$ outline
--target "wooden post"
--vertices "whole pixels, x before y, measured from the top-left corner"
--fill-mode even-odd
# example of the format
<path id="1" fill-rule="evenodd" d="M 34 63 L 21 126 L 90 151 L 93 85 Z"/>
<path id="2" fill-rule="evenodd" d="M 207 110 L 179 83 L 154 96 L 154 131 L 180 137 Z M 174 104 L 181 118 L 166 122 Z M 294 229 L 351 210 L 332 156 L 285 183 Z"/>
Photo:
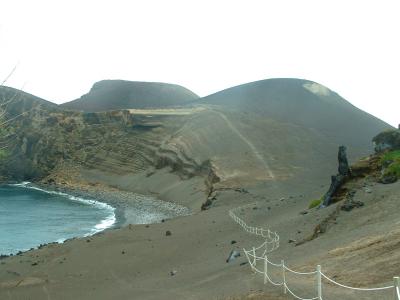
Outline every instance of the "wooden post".
<path id="1" fill-rule="evenodd" d="M 318 299 L 321 300 L 322 300 L 322 288 L 321 271 L 321 266 L 319 265 L 317 265 L 317 271 L 316 269 L 317 273 L 316 272 L 317 280 L 317 287 Z"/>
<path id="2" fill-rule="evenodd" d="M 265 254 L 264 261 L 264 284 L 268 283 L 267 282 L 267 278 L 268 266 L 267 256 Z"/>
<path id="3" fill-rule="evenodd" d="M 253 266 L 247 252 L 243 247 L 243 252 L 244 252 L 249 263 L 251 268 L 251 270 L 253 270 Z"/>
<path id="4" fill-rule="evenodd" d="M 394 299 L 396 300 L 400 300 L 400 278 L 398 277 L 397 277 L 392 278 L 394 279 Z"/>
<path id="5" fill-rule="evenodd" d="M 281 260 L 282 268 L 283 285 L 284 290 L 284 294 L 288 293 L 287 292 L 286 285 L 285 270 L 284 260 Z"/>
<path id="6" fill-rule="evenodd" d="M 255 247 L 253 247 L 253 256 L 254 258 L 253 265 L 256 266 L 256 256 Z"/>

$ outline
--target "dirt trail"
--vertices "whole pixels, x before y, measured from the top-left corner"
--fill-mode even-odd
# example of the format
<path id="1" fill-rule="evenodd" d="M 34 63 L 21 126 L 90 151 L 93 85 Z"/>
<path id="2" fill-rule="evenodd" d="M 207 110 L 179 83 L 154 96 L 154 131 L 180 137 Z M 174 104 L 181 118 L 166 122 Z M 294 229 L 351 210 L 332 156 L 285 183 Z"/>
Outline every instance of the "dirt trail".
<path id="1" fill-rule="evenodd" d="M 214 111 L 216 113 L 223 119 L 231 130 L 246 144 L 247 144 L 250 149 L 254 155 L 262 164 L 265 168 L 269 177 L 272 179 L 275 179 L 275 176 L 272 171 L 270 167 L 263 157 L 254 145 L 254 144 L 249 141 L 232 123 L 224 114 L 220 112 Z"/>

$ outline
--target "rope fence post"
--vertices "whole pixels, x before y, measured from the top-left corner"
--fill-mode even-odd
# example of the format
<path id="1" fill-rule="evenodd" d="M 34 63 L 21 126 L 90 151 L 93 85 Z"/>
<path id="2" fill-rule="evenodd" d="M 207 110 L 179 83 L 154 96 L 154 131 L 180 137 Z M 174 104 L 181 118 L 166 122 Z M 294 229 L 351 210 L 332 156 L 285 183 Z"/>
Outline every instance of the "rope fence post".
<path id="1" fill-rule="evenodd" d="M 283 285 L 284 290 L 284 294 L 288 293 L 287 292 L 286 282 L 285 273 L 285 267 L 284 260 L 281 260 L 282 268 Z"/>
<path id="2" fill-rule="evenodd" d="M 317 265 L 317 271 L 316 269 L 317 273 L 316 272 L 317 280 L 317 286 L 318 300 L 322 300 L 322 288 L 321 271 L 321 265 Z"/>
<path id="3" fill-rule="evenodd" d="M 400 277 L 395 277 L 393 278 L 394 282 L 394 299 L 396 300 L 400 300 Z"/>
<path id="4" fill-rule="evenodd" d="M 265 254 L 264 261 L 264 284 L 268 283 L 267 282 L 268 270 L 268 262 L 267 257 Z"/>
<path id="5" fill-rule="evenodd" d="M 256 256 L 255 247 L 253 247 L 253 251 L 252 249 L 254 260 L 253 261 L 253 265 L 256 266 Z"/>
<path id="6" fill-rule="evenodd" d="M 252 270 L 254 271 L 253 265 L 252 265 L 248 254 L 246 250 L 243 248 L 243 250 L 248 261 Z"/>

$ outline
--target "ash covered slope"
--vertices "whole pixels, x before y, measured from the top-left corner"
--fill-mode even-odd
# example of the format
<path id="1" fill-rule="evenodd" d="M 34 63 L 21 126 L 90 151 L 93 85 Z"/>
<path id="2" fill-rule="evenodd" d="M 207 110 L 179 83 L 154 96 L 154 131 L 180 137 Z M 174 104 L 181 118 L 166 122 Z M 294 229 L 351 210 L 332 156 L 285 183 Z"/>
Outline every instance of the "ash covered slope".
<path id="1" fill-rule="evenodd" d="M 78 99 L 62 104 L 61 107 L 68 109 L 78 110 L 88 112 L 95 112 L 111 110 L 124 109 L 159 108 L 182 105 L 189 101 L 198 99 L 197 95 L 182 86 L 164 83 L 148 82 L 135 82 L 119 80 L 104 80 L 94 84 L 89 92 Z"/>
<path id="2" fill-rule="evenodd" d="M 297 79 L 270 79 L 246 84 L 228 89 L 195 101 L 205 109 L 194 117 L 162 146 L 174 152 L 184 152 L 186 156 L 199 162 L 210 159 L 220 179 L 234 185 L 248 181 L 299 179 L 300 174 L 312 181 L 329 171 L 333 173 L 337 146 L 344 144 L 348 147 L 350 159 L 355 159 L 372 152 L 371 137 L 391 126 L 353 106 L 334 92 L 314 82 Z"/>
<path id="3" fill-rule="evenodd" d="M 317 83 L 306 80 L 286 78 L 278 78 L 254 82 L 230 88 L 201 99 L 202 102 L 240 111 L 246 111 L 281 121 L 309 128 L 314 128 L 342 141 L 347 145 L 350 139 L 354 139 L 353 146 L 370 146 L 370 136 L 374 136 L 384 128 L 388 128 L 388 124 L 361 110 L 351 104 L 336 93 Z"/>

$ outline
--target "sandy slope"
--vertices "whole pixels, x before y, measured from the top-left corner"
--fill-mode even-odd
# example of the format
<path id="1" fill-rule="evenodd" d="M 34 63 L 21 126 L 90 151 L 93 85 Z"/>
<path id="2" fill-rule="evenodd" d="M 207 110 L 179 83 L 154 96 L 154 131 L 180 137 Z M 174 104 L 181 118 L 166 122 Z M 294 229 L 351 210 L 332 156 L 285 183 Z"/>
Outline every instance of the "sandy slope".
<path id="1" fill-rule="evenodd" d="M 390 282 L 392 276 L 399 273 L 396 250 L 400 237 L 397 231 L 385 235 L 397 219 L 396 198 L 400 190 L 400 183 L 390 186 L 374 185 L 372 194 L 358 194 L 366 203 L 364 208 L 340 214 L 335 226 L 316 240 L 297 247 L 287 243 L 288 238 L 296 238 L 311 231 L 316 223 L 329 213 L 329 209 L 324 211 L 313 211 L 305 216 L 299 214 L 310 196 L 287 195 L 283 201 L 272 197 L 263 199 L 256 188 L 248 193 L 225 192 L 216 208 L 187 217 L 182 217 L 159 224 L 130 226 L 121 229 L 109 231 L 87 239 L 72 240 L 62 245 L 52 245 L 0 261 L 0 299 L 222 299 L 226 297 L 262 292 L 280 294 L 278 290 L 269 285 L 263 286 L 261 277 L 252 274 L 247 265 L 239 266 L 245 261 L 244 256 L 229 264 L 224 261 L 231 250 L 258 244 L 258 240 L 243 232 L 228 216 L 227 210 L 244 202 L 258 201 L 257 209 L 244 210 L 242 217 L 252 224 L 269 225 L 280 232 L 282 242 L 281 247 L 271 258 L 277 260 L 285 258 L 290 266 L 296 269 L 309 269 L 322 262 L 324 271 L 339 281 L 357 286 L 374 286 Z M 293 283 L 298 292 L 311 293 L 315 290 L 305 281 L 299 281 L 294 278 Z M 344 295 L 342 299 L 353 299 L 352 296 L 326 286 L 326 293 Z M 166 230 L 171 230 L 172 236 L 166 236 Z M 176 271 L 176 275 L 171 276 L 170 271 Z M 234 239 L 237 243 L 231 244 Z"/>

